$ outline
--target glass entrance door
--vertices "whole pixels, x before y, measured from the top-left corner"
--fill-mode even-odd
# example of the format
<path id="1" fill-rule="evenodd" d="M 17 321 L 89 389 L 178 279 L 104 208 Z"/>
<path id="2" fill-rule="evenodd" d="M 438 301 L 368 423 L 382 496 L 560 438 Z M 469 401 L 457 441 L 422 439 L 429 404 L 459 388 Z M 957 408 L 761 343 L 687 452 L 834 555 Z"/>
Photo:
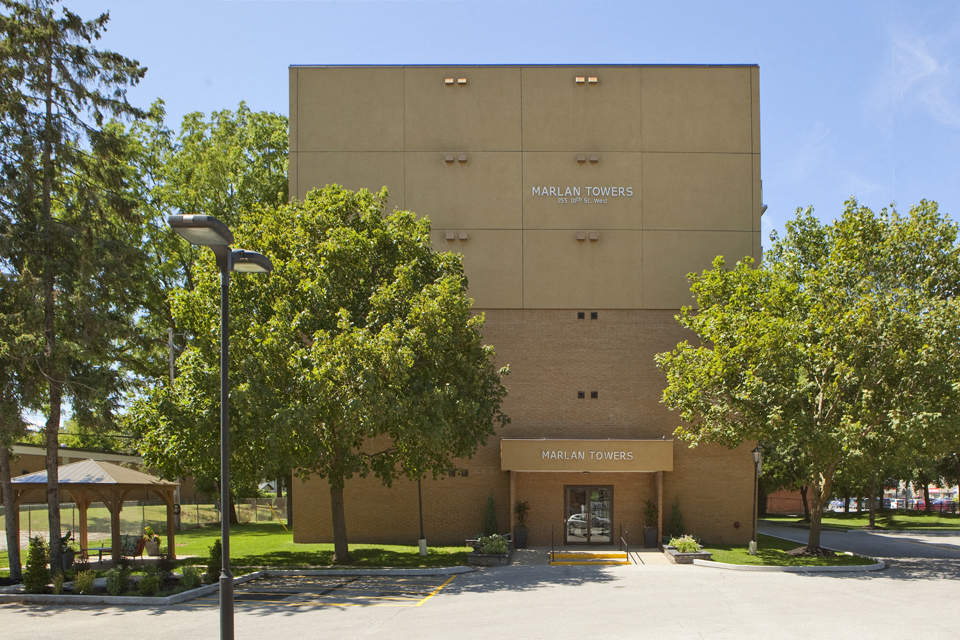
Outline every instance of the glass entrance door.
<path id="1" fill-rule="evenodd" d="M 597 487 L 569 486 L 565 489 L 565 544 L 607 544 L 612 542 L 612 487 Z"/>

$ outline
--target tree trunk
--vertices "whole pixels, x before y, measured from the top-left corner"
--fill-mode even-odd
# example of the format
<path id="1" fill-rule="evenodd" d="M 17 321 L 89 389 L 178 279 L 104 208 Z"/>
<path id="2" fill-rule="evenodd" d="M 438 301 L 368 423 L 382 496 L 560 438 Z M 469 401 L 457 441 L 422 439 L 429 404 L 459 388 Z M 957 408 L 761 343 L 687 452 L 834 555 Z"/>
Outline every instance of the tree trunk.
<path id="1" fill-rule="evenodd" d="M 823 506 L 829 499 L 832 486 L 832 480 L 837 464 L 828 465 L 826 470 L 819 477 L 815 476 L 810 486 L 812 502 L 808 546 L 810 550 L 818 549 L 820 545 L 821 525 Z"/>
<path id="2" fill-rule="evenodd" d="M 844 496 L 844 510 L 845 514 L 849 514 L 850 510 L 850 501 L 851 497 L 849 491 L 847 491 Z"/>
<path id="3" fill-rule="evenodd" d="M 229 507 L 229 520 L 230 524 L 239 524 L 238 514 L 237 513 L 236 504 L 233 498 L 231 496 Z"/>
<path id="4" fill-rule="evenodd" d="M 872 529 L 876 527 L 875 520 L 876 522 L 876 491 L 877 487 L 876 476 L 874 476 L 870 489 L 869 504 L 869 528 Z"/>
<path id="5" fill-rule="evenodd" d="M 924 509 L 926 513 L 931 513 L 931 504 L 929 488 L 929 484 L 924 481 L 923 488 L 924 499 L 925 505 Z"/>
<path id="6" fill-rule="evenodd" d="M 799 491 L 800 491 L 804 513 L 804 522 L 810 522 L 811 518 L 811 514 L 808 499 L 808 486 L 805 485 L 800 487 Z"/>
<path id="7" fill-rule="evenodd" d="M 20 555 L 20 548 L 19 533 L 17 529 L 17 520 L 15 512 L 14 498 L 11 481 L 10 450 L 5 446 L 0 446 L 0 486 L 2 486 L 3 502 L 5 516 L 5 528 L 7 543 L 7 551 L 10 570 L 10 579 L 18 581 L 22 579 Z"/>
<path id="8" fill-rule="evenodd" d="M 343 494 L 343 488 L 335 488 L 331 483 L 330 488 L 332 520 L 334 539 L 334 562 L 338 564 L 345 564 L 350 562 L 346 527 Z"/>
<path id="9" fill-rule="evenodd" d="M 52 575 L 56 575 L 62 572 L 61 528 L 60 511 L 60 494 L 58 472 L 58 457 L 59 451 L 58 434 L 60 422 L 62 392 L 60 384 L 55 381 L 50 381 L 50 412 L 46 425 L 46 454 L 45 458 L 47 477 L 47 489 L 46 494 L 48 507 L 49 543 L 50 562 Z"/>
<path id="10" fill-rule="evenodd" d="M 293 481 L 294 477 L 292 471 L 286 478 L 286 490 L 287 498 L 286 502 L 287 512 L 287 520 L 288 518 L 287 526 L 292 529 L 294 522 L 293 489 L 294 483 Z"/>
<path id="11" fill-rule="evenodd" d="M 55 287 L 52 206 L 53 171 L 52 162 L 52 137 L 54 133 L 52 123 L 53 100 L 52 53 L 48 50 L 46 59 L 45 118 L 43 130 L 43 180 L 41 208 L 46 246 L 44 251 L 46 262 L 43 266 L 45 359 L 47 364 L 49 384 L 50 412 L 46 425 L 46 455 L 48 520 L 49 524 L 51 573 L 56 575 L 62 572 L 62 553 L 60 543 L 60 497 L 58 477 L 58 440 L 62 395 L 62 378 L 57 375 L 59 367 L 53 366 L 56 340 L 54 291 Z"/>

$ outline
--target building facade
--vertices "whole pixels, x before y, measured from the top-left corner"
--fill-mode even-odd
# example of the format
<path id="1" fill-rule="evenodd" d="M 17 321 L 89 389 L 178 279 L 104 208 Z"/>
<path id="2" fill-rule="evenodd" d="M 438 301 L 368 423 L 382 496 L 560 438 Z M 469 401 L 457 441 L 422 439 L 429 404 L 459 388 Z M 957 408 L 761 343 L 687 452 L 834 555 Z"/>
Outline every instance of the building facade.
<path id="1" fill-rule="evenodd" d="M 504 410 L 512 420 L 452 477 L 422 482 L 424 533 L 431 544 L 461 544 L 480 530 L 485 502 L 493 496 L 501 532 L 511 531 L 515 501 L 529 502 L 529 544 L 614 544 L 625 530 L 635 545 L 640 539 L 644 500 L 659 503 L 661 527 L 665 529 L 674 504 L 679 506 L 687 532 L 714 543 L 746 542 L 752 530 L 753 466 L 750 447 L 688 446 L 672 437 L 680 419 L 659 402 L 666 381 L 653 359 L 689 337 L 673 318 L 682 306 L 693 304 L 686 273 L 708 268 L 718 254 L 732 264 L 745 256 L 761 259 L 761 205 L 758 67 L 754 66 L 640 66 L 290 67 L 290 195 L 302 200 L 309 190 L 335 182 L 351 189 L 388 187 L 390 208 L 410 210 L 430 218 L 434 248 L 462 253 L 475 311 L 485 313 L 484 341 L 496 347 L 498 366 L 510 364 Z M 420 535 L 417 484 L 401 482 L 386 490 L 375 478 L 348 480 L 344 493 L 350 542 L 414 543 Z M 323 542 L 333 540 L 327 482 L 315 478 L 293 487 L 296 542 Z"/>

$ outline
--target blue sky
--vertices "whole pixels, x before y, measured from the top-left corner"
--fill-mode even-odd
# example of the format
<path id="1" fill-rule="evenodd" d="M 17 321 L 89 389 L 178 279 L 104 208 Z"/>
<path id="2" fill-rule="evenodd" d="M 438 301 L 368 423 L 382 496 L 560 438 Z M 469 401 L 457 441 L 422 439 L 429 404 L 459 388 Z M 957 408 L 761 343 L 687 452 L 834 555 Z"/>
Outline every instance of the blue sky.
<path id="1" fill-rule="evenodd" d="M 177 128 L 184 113 L 234 108 L 242 99 L 255 109 L 288 113 L 287 67 L 292 64 L 534 64 L 595 63 L 760 64 L 763 197 L 769 208 L 764 217 L 764 244 L 771 229 L 781 229 L 797 207 L 813 205 L 820 218 L 833 219 L 851 194 L 876 210 L 895 201 L 902 212 L 922 198 L 936 200 L 953 219 L 960 219 L 960 2 L 947 1 L 715 2 L 676 0 L 672 2 L 575 2 L 520 0 L 456 1 L 206 0 L 66 0 L 66 6 L 87 19 L 108 10 L 112 19 L 100 45 L 137 59 L 150 70 L 130 98 L 142 106 L 161 96 L 167 103 L 169 127 Z"/>

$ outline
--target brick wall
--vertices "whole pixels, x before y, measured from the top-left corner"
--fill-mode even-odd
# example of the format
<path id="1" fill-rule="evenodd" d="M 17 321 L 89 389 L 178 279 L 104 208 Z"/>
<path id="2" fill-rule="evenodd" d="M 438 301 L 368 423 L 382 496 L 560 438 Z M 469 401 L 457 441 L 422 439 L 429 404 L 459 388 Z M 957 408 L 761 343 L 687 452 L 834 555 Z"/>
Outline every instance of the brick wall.
<path id="1" fill-rule="evenodd" d="M 675 311 L 647 310 L 597 310 L 597 320 L 590 320 L 591 309 L 573 310 L 487 310 L 484 340 L 497 348 L 497 364 L 511 366 L 511 374 L 504 380 L 509 393 L 503 408 L 512 421 L 470 460 L 457 462 L 469 476 L 423 481 L 424 531 L 429 544 L 459 544 L 479 531 L 488 494 L 494 496 L 501 532 L 510 530 L 511 504 L 509 472 L 500 470 L 499 438 L 670 438 L 680 420 L 659 402 L 666 377 L 655 367 L 654 356 L 689 338 L 674 319 Z M 712 445 L 691 449 L 677 440 L 674 447 L 674 471 L 664 473 L 664 528 L 668 525 L 671 505 L 677 499 L 688 532 L 712 543 L 746 543 L 752 531 L 753 466 L 749 443 L 732 451 Z M 515 499 L 530 501 L 530 545 L 550 545 L 550 525 L 557 525 L 557 535 L 562 537 L 564 485 L 613 485 L 614 535 L 622 523 L 637 545 L 641 539 L 641 509 L 643 501 L 656 495 L 654 474 L 643 473 L 612 474 L 516 473 Z M 416 482 L 399 481 L 387 490 L 373 477 L 347 481 L 345 496 L 348 535 L 351 542 L 416 543 L 419 527 Z M 295 488 L 295 542 L 319 542 L 332 540 L 328 483 L 315 478 Z"/>

